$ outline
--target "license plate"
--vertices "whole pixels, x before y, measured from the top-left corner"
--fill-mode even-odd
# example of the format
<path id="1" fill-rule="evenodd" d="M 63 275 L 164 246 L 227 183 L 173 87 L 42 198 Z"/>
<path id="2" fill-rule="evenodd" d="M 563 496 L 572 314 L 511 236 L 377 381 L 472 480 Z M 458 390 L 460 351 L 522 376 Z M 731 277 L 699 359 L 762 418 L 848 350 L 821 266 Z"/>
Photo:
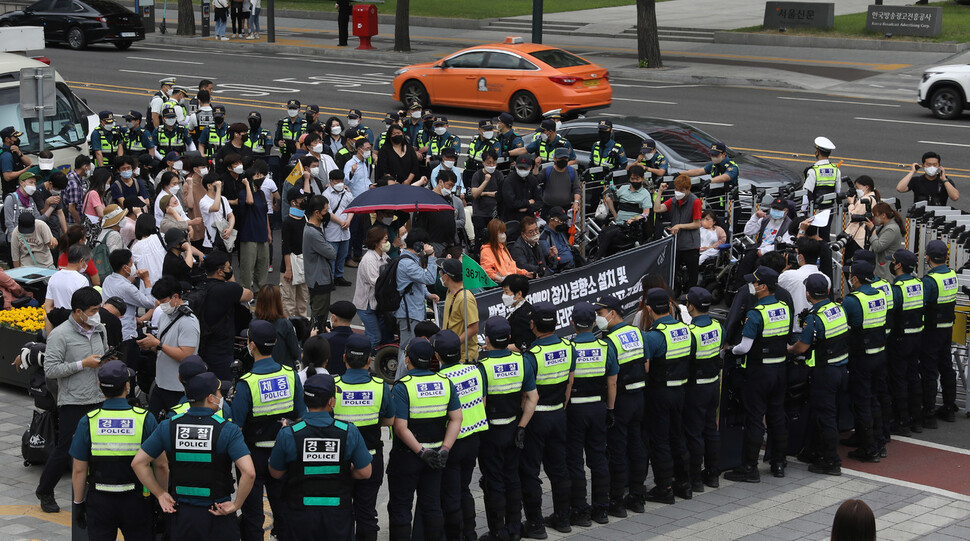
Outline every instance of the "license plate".
<path id="1" fill-rule="evenodd" d="M 138 33 L 134 32 L 122 32 L 121 35 L 121 37 L 136 37 Z"/>
<path id="2" fill-rule="evenodd" d="M 599 85 L 600 81 L 599 79 L 590 79 L 592 80 L 587 80 L 583 82 L 584 86 L 595 86 Z"/>

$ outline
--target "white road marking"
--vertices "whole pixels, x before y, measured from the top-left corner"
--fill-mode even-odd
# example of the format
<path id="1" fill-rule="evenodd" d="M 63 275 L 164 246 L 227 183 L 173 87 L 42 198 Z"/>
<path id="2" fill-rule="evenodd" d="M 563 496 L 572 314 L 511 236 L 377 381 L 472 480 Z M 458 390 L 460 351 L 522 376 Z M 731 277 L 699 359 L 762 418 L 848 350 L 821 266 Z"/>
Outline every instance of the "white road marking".
<path id="1" fill-rule="evenodd" d="M 917 143 L 927 144 L 962 147 L 970 147 L 970 144 L 965 144 L 953 143 L 933 141 L 924 141 L 922 140 Z M 970 455 L 970 452 L 966 453 Z"/>
<path id="2" fill-rule="evenodd" d="M 120 72 L 132 73 L 136 74 L 157 75 L 171 77 L 179 77 L 193 79 L 202 79 L 207 78 L 211 80 L 217 79 L 216 77 L 210 76 L 177 74 L 168 72 L 156 72 L 121 69 Z"/>
<path id="3" fill-rule="evenodd" d="M 678 122 L 689 124 L 693 124 L 710 125 L 728 127 L 733 127 L 735 124 L 727 123 L 723 123 L 704 121 L 687 120 L 675 119 L 669 119 Z"/>
<path id="4" fill-rule="evenodd" d="M 204 63 L 200 62 L 181 60 L 162 59 L 142 57 L 129 56 L 128 59 L 138 60 L 142 60 L 154 62 L 170 62 L 184 64 L 204 65 Z"/>
<path id="5" fill-rule="evenodd" d="M 867 102 L 860 102 L 839 100 L 818 99 L 780 96 L 777 98 L 784 100 L 816 102 L 846 104 L 858 105 L 875 106 L 899 108 L 902 105 L 894 104 L 887 104 Z"/>
<path id="6" fill-rule="evenodd" d="M 927 485 L 902 480 L 863 472 L 842 467 L 842 472 L 861 478 L 915 489 L 961 501 L 970 502 L 970 496 Z M 927 442 L 919 442 L 924 445 Z"/>
<path id="7" fill-rule="evenodd" d="M 391 94 L 376 92 L 356 90 L 342 89 L 336 89 L 341 92 L 345 92 L 362 94 L 379 95 L 377 96 L 390 97 Z"/>
<path id="8" fill-rule="evenodd" d="M 964 455 L 970 455 L 970 450 L 960 448 L 938 443 L 906 437 L 899 436 L 893 438 L 899 441 L 907 443 L 936 449 Z M 925 141 L 921 141 L 919 142 L 930 143 Z"/>
<path id="9" fill-rule="evenodd" d="M 934 126 L 950 128 L 957 128 L 970 129 L 970 125 L 951 123 L 944 123 L 930 122 L 889 119 L 884 119 L 864 117 L 854 117 L 854 120 L 858 120 L 878 122 L 896 123 L 926 126 Z"/>
<path id="10" fill-rule="evenodd" d="M 658 104 L 671 105 L 677 105 L 677 103 L 675 102 L 652 100 L 635 99 L 629 98 L 613 97 L 613 101 L 624 101 L 644 103 Z"/>

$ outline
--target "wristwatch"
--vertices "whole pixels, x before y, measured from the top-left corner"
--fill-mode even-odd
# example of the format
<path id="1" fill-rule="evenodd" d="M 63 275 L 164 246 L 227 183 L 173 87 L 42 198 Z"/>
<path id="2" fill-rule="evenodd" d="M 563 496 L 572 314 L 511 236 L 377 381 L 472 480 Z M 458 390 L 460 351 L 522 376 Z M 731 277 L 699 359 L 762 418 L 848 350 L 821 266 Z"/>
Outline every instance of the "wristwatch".
<path id="1" fill-rule="evenodd" d="M 155 347 L 156 352 L 162 352 L 163 345 L 164 344 L 160 343 Z"/>

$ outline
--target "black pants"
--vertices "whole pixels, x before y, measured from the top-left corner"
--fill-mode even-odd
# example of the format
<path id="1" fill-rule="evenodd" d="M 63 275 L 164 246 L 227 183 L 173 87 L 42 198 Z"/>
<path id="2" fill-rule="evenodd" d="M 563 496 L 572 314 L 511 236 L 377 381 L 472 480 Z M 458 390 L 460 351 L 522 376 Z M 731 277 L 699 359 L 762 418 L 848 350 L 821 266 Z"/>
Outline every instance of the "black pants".
<path id="1" fill-rule="evenodd" d="M 922 404 L 921 400 L 922 392 L 919 369 L 920 333 L 905 334 L 897 338 L 891 338 L 887 347 L 889 376 L 889 387 L 893 403 L 893 420 L 903 426 L 908 426 L 912 423 L 920 421 Z"/>
<path id="2" fill-rule="evenodd" d="M 584 452 L 586 465 L 590 469 L 592 490 L 591 499 L 593 507 L 605 509 L 609 507 L 609 467 L 606 456 L 606 403 L 601 400 L 597 402 L 582 404 L 570 404 L 566 409 L 567 423 L 567 468 L 571 482 L 571 497 L 570 504 L 573 511 L 587 509 L 586 476 L 584 465 Z"/>
<path id="3" fill-rule="evenodd" d="M 372 455 L 372 472 L 369 479 L 359 480 L 354 480 L 353 511 L 356 524 L 356 536 L 358 540 L 372 535 L 375 539 L 379 528 L 376 507 L 378 493 L 383 482 L 384 472 L 383 448 L 378 448 Z"/>
<path id="4" fill-rule="evenodd" d="M 119 528 L 125 539 L 150 539 L 152 532 L 152 513 L 149 499 L 144 497 L 140 490 L 121 493 L 111 493 L 90 489 L 87 494 L 86 499 L 87 505 L 88 537 L 89 541 L 116 541 Z"/>
<path id="5" fill-rule="evenodd" d="M 131 338 L 120 343 L 118 347 L 121 354 L 121 360 L 123 360 L 128 367 L 137 373 L 139 368 L 140 354 L 140 349 L 135 338 Z"/>
<path id="6" fill-rule="evenodd" d="M 348 44 L 348 32 L 352 11 L 352 7 L 349 0 L 338 2 L 338 17 L 337 21 L 338 27 L 338 45 L 345 46 Z"/>
<path id="7" fill-rule="evenodd" d="M 479 432 L 456 440 L 450 451 L 446 468 L 442 471 L 441 506 L 443 513 L 446 539 L 467 539 L 475 538 L 475 521 L 476 517 L 475 502 L 469 487 L 474 473 L 480 447 Z"/>
<path id="8" fill-rule="evenodd" d="M 716 473 L 720 472 L 718 463 L 720 439 L 717 423 L 717 413 L 720 397 L 720 380 L 711 383 L 692 385 L 686 388 L 686 392 L 683 416 L 683 422 L 686 444 L 690 459 L 690 476 L 692 482 L 701 480 L 702 466 L 708 470 Z"/>
<path id="9" fill-rule="evenodd" d="M 541 523 L 543 519 L 542 514 L 542 488 L 539 476 L 541 466 L 550 482 L 553 499 L 554 513 L 561 517 L 569 517 L 570 480 L 566 468 L 566 413 L 562 408 L 555 411 L 536 411 L 527 427 L 524 447 L 522 451 L 519 463 L 524 513 L 528 522 Z"/>
<path id="10" fill-rule="evenodd" d="M 89 412 L 101 407 L 101 403 L 87 405 L 67 405 L 59 406 L 57 412 L 58 428 L 56 445 L 46 463 L 41 475 L 36 493 L 42 495 L 53 495 L 55 487 L 62 476 L 69 468 L 71 464 L 71 459 L 69 455 L 69 449 L 79 421 Z"/>
<path id="11" fill-rule="evenodd" d="M 514 421 L 504 425 L 490 424 L 489 429 L 480 438 L 479 464 L 488 528 L 493 537 L 504 531 L 511 535 L 518 536 L 521 529 L 521 512 L 522 494 L 518 467 L 511 466 L 519 463 L 520 451 L 513 443 L 517 422 Z"/>
<path id="12" fill-rule="evenodd" d="M 240 525 L 242 541 L 262 541 L 264 537 L 264 531 L 263 527 L 265 518 L 263 503 L 263 491 L 265 486 L 266 496 L 273 514 L 273 529 L 279 538 L 286 538 L 285 528 L 287 523 L 283 516 L 286 512 L 282 500 L 282 481 L 272 478 L 268 470 L 268 461 L 272 448 L 251 447 L 251 454 L 255 469 L 255 479 L 251 492 L 242 505 Z"/>
<path id="13" fill-rule="evenodd" d="M 478 251 L 480 253 L 481 248 L 488 240 L 488 236 L 487 227 L 492 218 L 490 217 L 472 216 L 472 222 L 475 235 L 475 244 Z"/>
<path id="14" fill-rule="evenodd" d="M 239 1 L 230 0 L 230 14 L 232 30 L 233 34 L 242 34 L 244 27 L 248 27 L 248 19 L 243 17 L 244 12 L 248 12 L 248 10 L 244 10 L 244 2 L 247 0 Z"/>
<path id="15" fill-rule="evenodd" d="M 287 520 L 286 537 L 278 537 L 283 541 L 301 541 L 320 538 L 324 531 L 326 540 L 341 541 L 352 541 L 353 537 L 354 514 L 349 505 L 340 507 L 312 507 L 301 509 L 287 508 L 286 513 Z"/>
<path id="16" fill-rule="evenodd" d="M 810 453 L 820 457 L 821 464 L 828 465 L 840 465 L 841 461 L 837 450 L 839 434 L 838 425 L 838 401 L 840 395 L 847 385 L 848 378 L 846 365 L 837 366 L 836 365 L 817 365 L 810 370 L 810 383 L 809 400 L 810 404 L 808 429 L 809 431 L 805 447 Z"/>
<path id="17" fill-rule="evenodd" d="M 387 506 L 389 521 L 390 541 L 408 541 L 411 537 L 411 512 L 413 500 L 416 492 L 421 504 L 418 511 L 422 512 L 424 541 L 439 541 L 443 539 L 443 520 L 440 504 L 442 475 L 440 470 L 432 470 L 416 454 L 402 446 L 391 449 L 387 470 L 389 497 Z"/>
<path id="18" fill-rule="evenodd" d="M 180 503 L 177 507 L 176 513 L 168 520 L 171 532 L 170 539 L 184 541 L 238 541 L 240 537 L 240 529 L 238 517 L 234 515 L 218 516 L 211 513 L 209 507 L 197 506 Z"/>
<path id="19" fill-rule="evenodd" d="M 852 406 L 856 436 L 861 442 L 860 448 L 870 454 L 876 451 L 879 447 L 876 432 L 881 432 L 882 420 L 882 411 L 876 396 L 876 390 L 879 385 L 878 381 L 880 372 L 885 370 L 885 354 L 866 354 L 850 354 L 848 366 L 849 384 L 848 388 Z M 884 377 L 881 385 L 885 385 Z"/>
<path id="20" fill-rule="evenodd" d="M 682 417 L 685 400 L 685 386 L 671 387 L 652 385 L 646 389 L 646 401 L 645 418 L 648 424 L 650 437 L 649 446 L 651 463 L 653 467 L 655 485 L 661 488 L 670 487 L 675 477 L 678 482 L 687 481 L 687 471 L 686 467 L 687 451 L 684 436 Z"/>
<path id="21" fill-rule="evenodd" d="M 354 214 L 352 219 L 350 228 L 351 234 L 350 244 L 348 252 L 349 256 L 358 260 L 363 256 L 364 241 L 367 229 L 371 226 L 370 216 L 365 214 Z"/>
<path id="22" fill-rule="evenodd" d="M 154 417 L 158 418 L 161 413 L 169 411 L 179 403 L 184 394 L 183 392 L 165 390 L 160 388 L 154 384 L 149 394 L 148 410 Z"/>
<path id="23" fill-rule="evenodd" d="M 930 417 L 935 414 L 937 391 L 937 379 L 942 390 L 942 397 L 943 407 L 956 411 L 955 401 L 956 385 L 956 374 L 953 368 L 951 349 L 952 328 L 948 327 L 938 328 L 927 326 L 923 332 L 919 360 L 922 389 L 923 417 Z"/>
<path id="24" fill-rule="evenodd" d="M 676 256 L 676 264 L 678 268 L 682 266 L 686 268 L 686 283 L 677 284 L 677 290 L 678 294 L 686 293 L 689 288 L 694 286 L 697 282 L 699 265 L 699 259 L 700 253 L 699 249 L 695 248 L 694 249 L 678 250 Z M 680 276 L 679 272 L 674 276 Z"/>
<path id="25" fill-rule="evenodd" d="M 617 252 L 616 245 L 624 243 L 627 239 L 627 229 L 621 227 L 616 225 L 612 225 L 603 229 L 600 233 L 598 239 L 598 257 L 601 258 L 609 256 Z"/>
<path id="26" fill-rule="evenodd" d="M 645 399 L 642 388 L 629 392 L 618 389 L 615 404 L 615 426 L 607 431 L 607 449 L 610 473 L 610 500 L 620 500 L 628 486 L 631 495 L 640 496 L 645 494 L 645 483 L 647 472 L 647 451 L 644 439 L 644 415 Z"/>
<path id="27" fill-rule="evenodd" d="M 231 381 L 233 379 L 231 366 L 234 359 L 232 354 L 228 355 L 219 355 L 208 353 L 200 353 L 200 356 L 204 359 L 208 366 L 210 372 L 214 374 L 221 380 L 227 380 Z"/>
<path id="28" fill-rule="evenodd" d="M 757 366 L 746 366 L 745 377 L 742 387 L 742 400 L 745 413 L 744 436 L 742 451 L 742 466 L 748 469 L 757 467 L 758 458 L 766 428 L 765 421 L 770 439 L 771 464 L 784 463 L 788 445 L 788 437 L 784 405 L 785 394 L 787 385 L 786 363 L 780 363 Z"/>

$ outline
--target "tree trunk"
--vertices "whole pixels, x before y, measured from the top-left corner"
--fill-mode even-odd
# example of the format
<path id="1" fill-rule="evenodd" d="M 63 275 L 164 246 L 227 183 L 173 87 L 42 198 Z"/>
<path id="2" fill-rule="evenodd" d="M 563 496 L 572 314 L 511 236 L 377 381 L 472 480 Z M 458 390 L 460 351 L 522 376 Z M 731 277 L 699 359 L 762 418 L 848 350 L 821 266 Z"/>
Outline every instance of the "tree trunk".
<path id="1" fill-rule="evenodd" d="M 194 6 L 192 0 L 178 0 L 178 18 L 177 35 L 182 36 L 194 36 L 196 32 L 194 16 Z"/>
<path id="2" fill-rule="evenodd" d="M 659 68 L 663 67 L 657 29 L 656 10 L 656 0 L 637 0 L 637 34 L 639 67 Z"/>
<path id="3" fill-rule="evenodd" d="M 394 50 L 400 52 L 410 52 L 409 22 L 409 8 L 410 0 L 398 0 L 395 17 L 395 41 Z"/>

